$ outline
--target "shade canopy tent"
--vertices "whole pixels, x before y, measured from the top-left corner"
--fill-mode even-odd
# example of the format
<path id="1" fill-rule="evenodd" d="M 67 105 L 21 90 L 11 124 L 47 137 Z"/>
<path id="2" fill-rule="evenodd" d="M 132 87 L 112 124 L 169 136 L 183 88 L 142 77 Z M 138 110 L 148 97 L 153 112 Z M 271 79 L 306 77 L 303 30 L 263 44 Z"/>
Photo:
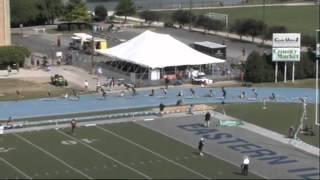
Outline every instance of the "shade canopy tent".
<path id="1" fill-rule="evenodd" d="M 161 34 L 153 32 L 147 30 L 134 38 L 128 41 L 116 46 L 109 49 L 97 50 L 98 53 L 107 56 L 111 56 L 130 63 L 139 65 L 147 68 L 154 69 L 158 69 L 168 67 L 173 67 L 193 65 L 199 65 L 221 63 L 225 62 L 224 60 L 209 56 L 200 52 L 177 40 L 171 36 L 166 34 Z"/>

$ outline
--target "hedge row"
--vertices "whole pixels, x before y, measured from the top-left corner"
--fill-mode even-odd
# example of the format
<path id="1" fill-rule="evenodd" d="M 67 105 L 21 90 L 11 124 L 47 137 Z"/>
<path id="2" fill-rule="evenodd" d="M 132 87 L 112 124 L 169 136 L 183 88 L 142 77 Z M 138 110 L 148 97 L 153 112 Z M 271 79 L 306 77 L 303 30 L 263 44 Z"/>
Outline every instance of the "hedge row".
<path id="1" fill-rule="evenodd" d="M 30 50 L 24 47 L 14 46 L 3 46 L 5 47 L 0 47 L 0 69 L 3 69 L 7 68 L 8 65 L 19 64 L 19 65 L 21 68 L 24 64 L 25 58 L 30 56 L 31 54 Z"/>

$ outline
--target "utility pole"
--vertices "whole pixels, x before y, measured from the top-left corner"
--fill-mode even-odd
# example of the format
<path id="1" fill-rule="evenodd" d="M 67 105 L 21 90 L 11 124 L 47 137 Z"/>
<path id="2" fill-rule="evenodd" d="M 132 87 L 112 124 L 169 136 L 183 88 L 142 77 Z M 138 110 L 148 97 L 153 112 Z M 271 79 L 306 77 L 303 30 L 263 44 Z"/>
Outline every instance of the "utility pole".
<path id="1" fill-rule="evenodd" d="M 94 37 L 94 33 L 95 25 L 92 23 L 94 22 L 92 22 L 91 37 L 92 35 L 91 43 L 91 47 L 92 45 L 91 50 L 91 66 L 92 70 L 91 68 L 91 73 L 94 74 L 95 72 L 95 67 L 94 58 L 95 48 Z M 93 21 L 93 15 L 92 17 L 92 21 Z"/>
<path id="2" fill-rule="evenodd" d="M 316 38 L 317 38 L 316 43 L 317 43 L 316 46 L 316 95 L 315 112 L 315 123 L 318 127 L 320 125 L 319 120 L 319 108 L 318 110 L 319 106 L 319 69 L 320 53 L 320 28 L 318 31 L 317 29 Z"/>
<path id="3" fill-rule="evenodd" d="M 262 16 L 263 21 L 264 25 L 263 23 L 262 34 L 262 42 L 263 54 L 265 50 L 264 48 L 265 34 L 265 23 L 266 25 L 265 20 L 265 0 L 263 0 L 263 18 Z"/>
<path id="4" fill-rule="evenodd" d="M 192 8 L 193 4 L 192 0 L 189 0 L 189 31 L 191 31 L 192 21 Z"/>

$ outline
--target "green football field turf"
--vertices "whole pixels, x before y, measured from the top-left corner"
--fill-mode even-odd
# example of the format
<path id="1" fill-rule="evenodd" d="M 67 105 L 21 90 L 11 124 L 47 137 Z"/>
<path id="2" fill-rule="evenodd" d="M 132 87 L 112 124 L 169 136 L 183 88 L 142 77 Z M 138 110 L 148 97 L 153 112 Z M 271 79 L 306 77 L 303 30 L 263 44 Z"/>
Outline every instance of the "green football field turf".
<path id="1" fill-rule="evenodd" d="M 262 103 L 249 103 L 247 104 L 226 104 L 224 107 L 227 115 L 240 119 L 279 133 L 286 135 L 288 134 L 288 130 L 291 125 L 297 127 L 300 123 L 300 119 L 303 112 L 303 108 L 301 103 L 266 103 L 266 108 L 264 111 Z M 319 147 L 319 126 L 315 125 L 315 104 L 307 104 L 307 118 L 304 122 L 304 125 L 307 125 L 308 127 L 312 127 L 315 136 L 307 136 L 300 134 L 297 136 L 304 141 L 315 146 Z M 218 111 L 222 112 L 222 106 L 218 106 Z"/>
<path id="2" fill-rule="evenodd" d="M 203 157 L 199 156 L 197 150 L 191 147 L 171 139 L 134 123 L 122 123 L 109 125 L 77 128 L 74 134 L 70 133 L 70 129 L 48 130 L 15 134 L 6 134 L 0 138 L 0 179 L 5 178 L 39 178 L 43 179 L 62 178 L 140 178 L 169 178 L 194 179 L 211 178 L 218 179 L 222 178 L 245 179 L 260 178 L 251 173 L 247 176 L 243 176 L 239 174 L 240 168 L 209 155 Z"/>

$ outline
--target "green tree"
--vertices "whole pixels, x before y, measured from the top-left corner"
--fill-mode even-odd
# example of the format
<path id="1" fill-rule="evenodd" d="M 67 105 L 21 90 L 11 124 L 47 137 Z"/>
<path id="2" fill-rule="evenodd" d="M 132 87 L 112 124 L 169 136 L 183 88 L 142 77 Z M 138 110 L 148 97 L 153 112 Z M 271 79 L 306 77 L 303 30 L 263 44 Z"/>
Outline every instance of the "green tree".
<path id="1" fill-rule="evenodd" d="M 95 17 L 97 21 L 104 21 L 108 15 L 107 9 L 102 5 L 97 5 L 94 10 L 95 14 Z"/>
<path id="2" fill-rule="evenodd" d="M 268 82 L 273 81 L 274 77 L 273 70 L 273 66 L 268 63 L 267 62 L 267 56 L 263 55 L 262 57 L 258 52 L 254 51 L 249 55 L 245 64 L 245 77 L 244 77 L 246 81 L 255 82 L 253 83 Z"/>
<path id="3" fill-rule="evenodd" d="M 312 60 L 316 58 L 315 57 L 314 53 L 311 51 L 306 52 L 308 53 L 301 53 L 301 55 L 300 62 L 296 63 L 296 78 L 299 79 L 310 78 L 314 78 L 316 73 L 315 72 L 315 62 Z M 292 69 L 289 69 L 289 74 L 291 70 Z"/>
<path id="4" fill-rule="evenodd" d="M 273 27 L 269 27 L 267 31 L 266 38 L 271 39 L 272 39 L 273 33 L 287 33 L 288 31 L 286 27 L 284 26 L 271 26 Z"/>
<path id="5" fill-rule="evenodd" d="M 153 11 L 150 11 L 146 10 L 148 11 L 143 11 L 139 14 L 141 18 L 145 19 L 145 23 L 146 22 L 150 25 L 151 23 L 155 21 L 159 21 L 160 17 L 159 14 Z"/>
<path id="6" fill-rule="evenodd" d="M 263 21 L 258 21 L 254 19 L 248 19 L 240 20 L 238 18 L 232 26 L 231 29 L 232 32 L 235 32 L 240 35 L 240 37 L 241 39 L 243 35 L 248 35 L 252 36 L 252 41 L 255 39 L 253 38 L 259 35 L 262 35 L 264 30 L 267 26 L 266 25 Z"/>
<path id="7" fill-rule="evenodd" d="M 243 22 L 244 24 L 244 28 L 246 28 L 245 32 L 247 33 L 245 34 L 252 36 L 252 41 L 254 41 L 254 37 L 259 36 L 257 35 L 262 35 L 263 31 L 266 27 L 266 24 L 262 21 L 258 21 L 254 19 L 248 19 Z"/>
<path id="8" fill-rule="evenodd" d="M 117 6 L 116 7 L 116 15 L 123 16 L 125 16 L 124 24 L 126 22 L 127 18 L 127 16 L 134 15 L 136 13 L 135 8 L 134 2 L 131 0 L 120 0 Z"/>
<path id="9" fill-rule="evenodd" d="M 242 20 L 238 19 L 231 25 L 230 31 L 233 32 L 234 32 L 240 36 L 240 39 L 242 39 L 242 36 L 246 34 L 247 31 L 245 30 L 247 30 Z"/>
<path id="10" fill-rule="evenodd" d="M 0 47 L 0 69 L 5 69 L 8 65 L 19 64 L 19 65 L 21 68 L 24 64 L 25 58 L 30 56 L 31 53 L 30 50 L 24 47 L 16 46 L 6 46 L 4 47 Z"/>
<path id="11" fill-rule="evenodd" d="M 12 0 L 10 1 L 11 9 L 11 23 L 12 27 L 19 27 L 20 24 L 23 24 L 25 26 L 31 25 L 52 24 L 54 23 L 54 20 L 62 14 L 63 6 L 62 1 L 60 0 L 30 0 L 26 1 L 18 0 Z"/>
<path id="12" fill-rule="evenodd" d="M 196 25 L 202 27 L 204 30 L 204 34 L 206 31 L 207 29 L 208 31 L 207 26 L 207 25 L 209 21 L 209 17 L 208 17 L 204 15 L 200 15 L 197 17 L 196 24 Z"/>
<path id="13" fill-rule="evenodd" d="M 81 0 L 70 0 L 65 9 L 65 16 L 64 14 L 65 20 L 73 22 L 77 22 L 88 21 L 90 20 L 90 17 L 88 13 L 88 10 L 85 3 Z"/>
<path id="14" fill-rule="evenodd" d="M 45 22 L 49 24 L 54 24 L 54 20 L 58 17 L 62 15 L 63 11 L 63 4 L 61 0 L 39 0 L 38 4 L 37 6 L 39 10 L 40 16 L 44 18 Z"/>
<path id="15" fill-rule="evenodd" d="M 196 19 L 196 18 L 192 13 L 192 12 L 184 10 L 179 10 L 175 11 L 172 15 L 172 19 L 173 21 L 178 23 L 182 25 L 183 26 L 188 23 L 190 23 Z"/>
<path id="16" fill-rule="evenodd" d="M 11 17 L 11 23 L 12 27 L 19 27 L 20 24 L 22 24 L 26 26 L 30 24 L 32 24 L 36 21 L 38 13 L 37 4 L 38 0 L 27 0 L 29 1 L 21 0 L 10 0 L 10 7 L 11 13 L 10 11 Z"/>

